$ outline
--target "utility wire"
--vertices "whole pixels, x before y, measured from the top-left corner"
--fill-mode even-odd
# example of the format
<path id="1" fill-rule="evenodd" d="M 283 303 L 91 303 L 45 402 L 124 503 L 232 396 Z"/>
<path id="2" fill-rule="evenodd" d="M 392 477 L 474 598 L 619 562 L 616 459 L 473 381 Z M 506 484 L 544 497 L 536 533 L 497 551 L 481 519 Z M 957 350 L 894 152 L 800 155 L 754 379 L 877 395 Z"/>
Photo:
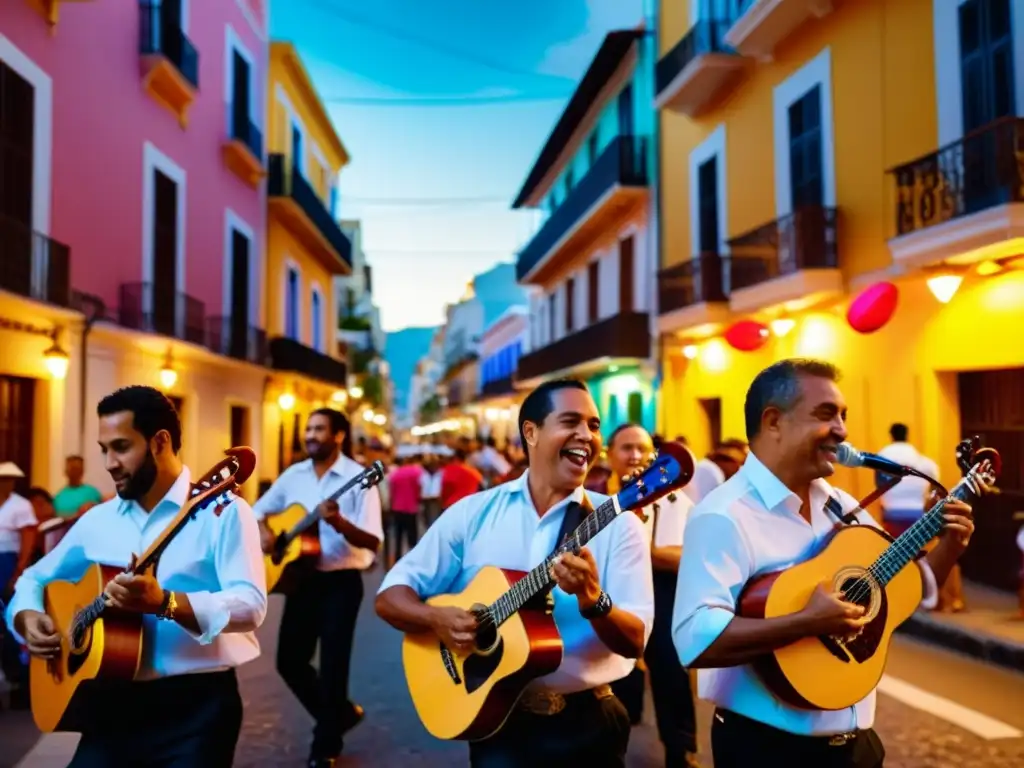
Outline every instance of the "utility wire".
<path id="1" fill-rule="evenodd" d="M 406 30 L 382 24 L 378 21 L 352 12 L 322 0 L 306 0 L 306 5 L 312 5 L 337 18 L 355 25 L 361 26 L 381 32 L 396 39 L 415 44 L 427 49 L 442 53 L 455 58 L 472 62 L 489 69 L 519 76 L 526 76 L 553 82 L 576 84 L 569 78 L 511 68 L 502 62 L 475 53 L 444 45 L 435 40 L 418 36 Z"/>
<path id="2" fill-rule="evenodd" d="M 349 203 L 370 206 L 425 206 L 472 205 L 490 203 L 501 203 L 508 204 L 511 198 L 507 195 L 495 196 L 484 196 L 441 198 L 374 198 L 342 195 L 340 199 L 342 203 Z"/>
<path id="3" fill-rule="evenodd" d="M 472 107 L 499 104 L 523 104 L 562 101 L 572 95 L 568 92 L 560 95 L 538 96 L 526 94 L 516 94 L 497 96 L 435 97 L 336 97 L 324 99 L 325 103 L 335 105 L 379 107 Z"/>

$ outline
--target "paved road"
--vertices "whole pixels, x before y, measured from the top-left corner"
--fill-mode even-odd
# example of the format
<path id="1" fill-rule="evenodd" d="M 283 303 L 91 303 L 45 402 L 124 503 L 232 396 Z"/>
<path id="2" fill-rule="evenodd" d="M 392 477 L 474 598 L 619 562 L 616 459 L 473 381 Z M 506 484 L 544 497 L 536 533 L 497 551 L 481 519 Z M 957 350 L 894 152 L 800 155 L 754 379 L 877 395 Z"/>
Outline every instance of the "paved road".
<path id="1" fill-rule="evenodd" d="M 1017 675 L 903 639 L 898 639 L 879 702 L 877 727 L 888 749 L 887 768 L 1018 768 L 1024 764 L 1024 676 Z M 367 576 L 367 595 L 356 639 L 352 694 L 367 709 L 367 720 L 349 735 L 342 767 L 451 767 L 465 764 L 465 746 L 433 740 L 419 724 L 404 685 L 400 663 L 400 636 L 373 616 L 371 597 L 380 575 Z M 235 764 L 240 768 L 301 766 L 306 754 L 311 723 L 278 678 L 272 666 L 281 599 L 273 597 L 270 616 L 259 634 L 265 655 L 240 671 L 246 712 Z M 23 713 L 0 713 L 0 765 L 39 768 L 66 766 L 76 739 L 70 735 L 49 736 L 35 743 L 30 718 Z M 630 768 L 661 768 L 661 752 L 648 706 L 644 724 L 634 729 L 630 750 Z M 700 706 L 702 749 L 709 754 L 707 735 L 709 708 Z"/>

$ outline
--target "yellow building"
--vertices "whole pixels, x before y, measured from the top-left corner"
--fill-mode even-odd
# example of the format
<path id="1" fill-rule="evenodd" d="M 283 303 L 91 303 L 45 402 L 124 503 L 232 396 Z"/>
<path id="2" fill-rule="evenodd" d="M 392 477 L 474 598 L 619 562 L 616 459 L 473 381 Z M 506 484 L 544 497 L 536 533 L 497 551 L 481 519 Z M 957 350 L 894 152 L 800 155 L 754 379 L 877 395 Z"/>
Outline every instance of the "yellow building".
<path id="1" fill-rule="evenodd" d="M 685 434 L 700 452 L 718 437 L 744 436 L 742 400 L 753 375 L 772 361 L 795 355 L 823 357 L 842 367 L 851 442 L 871 451 L 888 443 L 891 422 L 907 423 L 912 443 L 938 463 L 949 486 L 958 475 L 953 448 L 963 433 L 982 433 L 1007 459 L 1002 495 L 986 502 L 985 516 L 964 571 L 1009 588 L 1015 575 L 1012 513 L 1024 503 L 1024 416 L 1019 393 L 1024 390 L 1024 228 L 1024 119 L 1024 79 L 1009 74 L 1024 71 L 1024 17 L 1006 12 L 1007 0 L 818 2 L 814 0 L 749 0 L 735 2 L 660 2 L 656 103 L 661 129 L 659 321 L 664 376 L 658 427 L 668 435 Z M 881 280 L 897 284 L 900 302 L 890 322 L 875 333 L 859 334 L 847 324 L 847 307 L 864 288 Z M 773 328 L 761 350 L 740 353 L 724 341 L 724 330 L 746 318 Z M 874 481 L 869 473 L 843 471 L 838 481 L 863 496 Z"/>
<path id="2" fill-rule="evenodd" d="M 289 42 L 271 42 L 268 109 L 268 141 L 269 161 L 266 297 L 268 335 L 274 372 L 268 385 L 264 411 L 264 450 L 260 463 L 261 477 L 271 478 L 304 452 L 302 436 L 306 414 L 323 404 L 339 407 L 346 402 L 347 370 L 336 344 L 337 315 L 333 277 L 351 273 L 351 244 L 338 223 L 336 212 L 338 171 L 350 160 L 294 46 Z"/>

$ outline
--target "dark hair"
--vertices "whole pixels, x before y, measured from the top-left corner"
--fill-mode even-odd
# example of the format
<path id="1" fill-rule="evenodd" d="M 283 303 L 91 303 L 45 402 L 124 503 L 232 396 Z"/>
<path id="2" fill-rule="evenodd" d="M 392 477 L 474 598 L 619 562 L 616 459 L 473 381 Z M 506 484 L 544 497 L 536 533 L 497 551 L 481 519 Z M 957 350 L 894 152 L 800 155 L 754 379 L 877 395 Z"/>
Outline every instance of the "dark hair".
<path id="1" fill-rule="evenodd" d="M 894 442 L 906 442 L 909 434 L 909 430 L 907 425 L 900 423 L 895 423 L 891 425 L 889 432 L 891 437 Z"/>
<path id="2" fill-rule="evenodd" d="M 341 453 L 347 457 L 352 459 L 352 446 L 350 422 L 348 418 L 341 412 L 333 409 L 324 407 L 317 409 L 310 413 L 310 417 L 317 415 L 325 416 L 328 419 L 332 436 L 341 432 L 345 433 L 341 446 Z"/>
<path id="3" fill-rule="evenodd" d="M 634 428 L 638 428 L 646 431 L 642 425 L 631 422 L 627 422 L 616 427 L 610 434 L 607 441 L 607 447 L 612 448 L 616 439 L 619 434 L 627 429 Z"/>
<path id="4" fill-rule="evenodd" d="M 97 416 L 102 417 L 124 412 L 131 412 L 133 416 L 133 427 L 149 441 L 160 431 L 166 431 L 170 434 L 172 452 L 177 455 L 181 447 L 181 426 L 179 416 L 171 400 L 158 390 L 150 386 L 134 385 L 119 389 L 103 398 L 97 406 Z"/>
<path id="5" fill-rule="evenodd" d="M 839 369 L 832 364 L 824 361 L 806 358 L 793 358 L 777 362 L 762 370 L 754 379 L 747 392 L 744 407 L 745 424 L 748 440 L 751 441 L 759 434 L 762 415 L 767 408 L 774 407 L 783 412 L 789 412 L 801 398 L 800 378 L 804 376 L 826 378 L 834 382 L 840 379 Z"/>
<path id="6" fill-rule="evenodd" d="M 468 456 L 467 451 L 461 448 L 455 448 L 453 451 L 453 456 L 457 461 L 462 462 L 466 461 Z"/>
<path id="7" fill-rule="evenodd" d="M 733 448 L 746 452 L 749 446 L 746 441 L 736 438 L 728 438 L 720 441 L 719 447 Z"/>
<path id="8" fill-rule="evenodd" d="M 75 461 L 82 463 L 84 463 L 83 457 L 79 455 L 68 455 L 65 460 L 66 462 Z"/>
<path id="9" fill-rule="evenodd" d="M 33 487 L 25 494 L 25 498 L 30 501 L 38 497 L 51 504 L 53 503 L 53 498 L 48 491 L 40 487 Z"/>
<path id="10" fill-rule="evenodd" d="M 520 407 L 518 418 L 518 428 L 523 449 L 526 454 L 526 460 L 529 461 L 529 452 L 524 430 L 524 425 L 529 420 L 540 427 L 554 408 L 552 393 L 565 389 L 575 389 L 590 392 L 583 380 L 572 378 L 559 378 L 542 383 L 529 393 Z"/>

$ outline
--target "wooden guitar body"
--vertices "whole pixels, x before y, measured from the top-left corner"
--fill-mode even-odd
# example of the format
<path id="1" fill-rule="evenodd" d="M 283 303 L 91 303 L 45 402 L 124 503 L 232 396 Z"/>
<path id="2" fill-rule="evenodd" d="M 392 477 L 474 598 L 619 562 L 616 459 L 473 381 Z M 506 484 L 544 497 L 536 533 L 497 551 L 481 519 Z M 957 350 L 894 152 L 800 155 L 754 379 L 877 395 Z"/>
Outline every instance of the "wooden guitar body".
<path id="1" fill-rule="evenodd" d="M 308 511 L 300 504 L 293 504 L 281 512 L 265 516 L 264 522 L 275 538 L 274 550 L 264 555 L 267 591 L 289 592 L 300 575 L 297 571 L 301 566 L 300 560 L 311 564 L 321 553 L 318 524 L 313 526 L 290 541 L 286 541 L 286 534 L 307 517 Z"/>
<path id="2" fill-rule="evenodd" d="M 30 690 L 33 718 L 40 731 L 80 730 L 81 709 L 87 702 L 75 699 L 80 687 L 97 678 L 133 680 L 141 660 L 143 623 L 141 615 L 111 611 L 106 611 L 74 642 L 62 642 L 60 656 L 52 661 L 33 656 L 30 660 Z M 77 613 L 103 593 L 107 583 L 125 569 L 121 567 L 92 564 L 78 582 L 56 581 L 46 586 L 44 594 L 45 611 L 53 620 L 57 632 L 66 638 L 72 638 L 72 625 Z"/>
<path id="3" fill-rule="evenodd" d="M 755 662 L 754 667 L 765 684 L 778 698 L 793 706 L 807 709 L 838 710 L 853 705 L 874 690 L 883 675 L 893 631 L 914 613 L 922 598 L 923 586 L 919 569 L 911 563 L 903 567 L 884 587 L 872 580 L 872 588 L 857 603 L 867 608 L 871 620 L 854 639 L 807 638 L 779 649 Z M 888 548 L 893 540 L 882 530 L 866 525 L 850 525 L 837 530 L 824 544 L 819 553 L 806 562 L 756 578 L 746 587 L 739 600 L 739 614 L 748 618 L 773 618 L 797 613 L 804 608 L 817 585 L 826 580 L 837 592 L 850 587 Z"/>
<path id="4" fill-rule="evenodd" d="M 527 684 L 535 678 L 554 672 L 562 662 L 563 644 L 550 611 L 543 608 L 525 607 L 499 626 L 486 642 L 487 633 L 481 633 L 481 644 L 487 647 L 465 656 L 450 652 L 433 632 L 406 634 L 403 643 L 403 661 L 410 693 L 418 714 L 427 730 L 439 739 L 479 740 L 492 735 L 504 724 Z M 524 576 L 524 572 L 484 567 L 461 593 L 436 596 L 426 601 L 431 606 L 457 606 L 468 610 L 491 604 Z"/>

